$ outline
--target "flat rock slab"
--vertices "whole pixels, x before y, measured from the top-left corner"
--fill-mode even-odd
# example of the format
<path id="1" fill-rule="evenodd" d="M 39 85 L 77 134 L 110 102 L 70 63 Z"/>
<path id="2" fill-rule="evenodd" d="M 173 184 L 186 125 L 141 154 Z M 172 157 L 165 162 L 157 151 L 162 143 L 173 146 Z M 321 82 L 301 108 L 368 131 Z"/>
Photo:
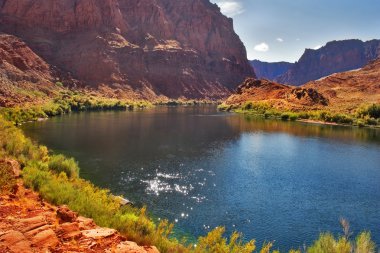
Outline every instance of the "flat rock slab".
<path id="1" fill-rule="evenodd" d="M 160 253 L 156 247 L 152 246 L 146 246 L 142 247 L 138 246 L 135 242 L 127 241 L 120 243 L 113 252 L 116 253 Z"/>
<path id="2" fill-rule="evenodd" d="M 60 243 L 55 233 L 52 229 L 47 229 L 49 230 L 45 230 L 39 233 L 32 238 L 33 245 L 34 245 L 39 248 L 43 248 L 54 247 L 58 245 Z"/>
<path id="3" fill-rule="evenodd" d="M 113 229 L 105 228 L 99 228 L 95 229 L 87 230 L 82 231 L 82 234 L 86 237 L 95 239 L 99 239 L 109 237 L 117 233 L 117 231 Z"/>
<path id="4" fill-rule="evenodd" d="M 18 231 L 10 230 L 12 231 L 7 231 L 7 232 L 0 236 L 0 242 L 1 246 L 5 246 L 6 248 L 10 249 L 10 252 L 15 252 L 31 253 L 33 252 L 30 243 L 22 233 Z"/>

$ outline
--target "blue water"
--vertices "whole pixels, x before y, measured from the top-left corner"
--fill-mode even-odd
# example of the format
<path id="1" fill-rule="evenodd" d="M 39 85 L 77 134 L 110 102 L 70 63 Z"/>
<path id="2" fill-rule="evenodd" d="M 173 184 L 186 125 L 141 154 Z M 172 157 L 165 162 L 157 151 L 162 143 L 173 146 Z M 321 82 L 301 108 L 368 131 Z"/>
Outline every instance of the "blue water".
<path id="1" fill-rule="evenodd" d="M 242 232 L 246 239 L 256 238 L 258 246 L 265 241 L 275 241 L 275 247 L 284 250 L 301 247 L 315 240 L 320 232 L 331 231 L 337 234 L 341 232 L 339 221 L 341 217 L 348 219 L 355 234 L 362 230 L 371 230 L 375 241 L 380 245 L 380 130 L 318 125 L 257 119 L 235 114 L 218 113 L 213 106 L 195 107 L 160 107 L 150 110 L 135 112 L 105 112 L 73 114 L 24 125 L 23 129 L 27 135 L 54 150 L 74 157 L 80 162 L 81 176 L 100 186 L 110 188 L 115 194 L 123 194 L 138 205 L 146 204 L 155 217 L 167 218 L 175 223 L 180 230 L 195 236 L 203 235 L 218 225 L 225 226 L 228 234 L 235 230 Z"/>

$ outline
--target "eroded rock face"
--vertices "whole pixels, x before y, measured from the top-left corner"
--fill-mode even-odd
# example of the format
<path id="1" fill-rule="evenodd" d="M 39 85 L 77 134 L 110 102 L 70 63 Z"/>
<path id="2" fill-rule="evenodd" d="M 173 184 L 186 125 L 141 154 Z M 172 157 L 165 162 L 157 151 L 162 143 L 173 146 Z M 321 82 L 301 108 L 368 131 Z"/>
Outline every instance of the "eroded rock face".
<path id="1" fill-rule="evenodd" d="M 301 85 L 313 80 L 316 80 L 334 73 L 342 72 L 360 68 L 380 56 L 380 40 L 373 40 L 365 42 L 358 40 L 346 40 L 342 41 L 333 41 L 328 43 L 323 47 L 317 50 L 310 49 L 306 49 L 304 53 L 298 62 L 284 74 L 276 79 L 277 82 L 295 85 Z"/>
<path id="2" fill-rule="evenodd" d="M 225 96 L 247 76 L 254 76 L 254 72 L 248 62 L 244 46 L 233 30 L 232 20 L 222 15 L 218 7 L 207 0 L 186 0 L 182 1 L 162 0 L 52 0 L 48 1 L 38 0 L 0 0 L 0 30 L 21 37 L 39 55 L 50 64 L 70 73 L 85 84 L 95 87 L 103 83 L 113 88 L 132 91 L 144 98 L 153 98 L 161 95 L 173 98 L 185 97 L 190 98 L 219 98 Z"/>
<path id="3" fill-rule="evenodd" d="M 346 112 L 355 113 L 356 108 L 363 104 L 380 103 L 380 58 L 369 63 L 361 69 L 355 70 L 334 74 L 319 80 L 310 82 L 303 86 L 306 89 L 312 88 L 317 90 L 325 96 L 330 102 L 330 106 L 345 110 Z"/>
<path id="4" fill-rule="evenodd" d="M 0 34 L 0 106 L 11 106 L 15 104 L 20 104 L 38 100 L 38 98 L 42 100 L 52 94 L 58 87 L 55 87 L 54 83 L 55 75 L 53 68 L 32 50 L 25 42 L 14 36 L 5 34 Z M 29 95 L 21 94 L 17 92 L 17 88 L 32 91 Z M 37 91 L 41 94 L 40 98 L 32 97 Z"/>
<path id="5" fill-rule="evenodd" d="M 247 102 L 263 102 L 271 105 L 277 108 L 284 109 L 292 109 L 299 110 L 307 108 L 323 108 L 329 104 L 328 99 L 322 94 L 315 89 L 310 87 L 297 87 L 285 85 L 262 79 L 260 80 L 251 78 L 247 78 L 237 89 L 235 94 L 230 96 L 225 102 L 226 105 L 242 105 Z"/>

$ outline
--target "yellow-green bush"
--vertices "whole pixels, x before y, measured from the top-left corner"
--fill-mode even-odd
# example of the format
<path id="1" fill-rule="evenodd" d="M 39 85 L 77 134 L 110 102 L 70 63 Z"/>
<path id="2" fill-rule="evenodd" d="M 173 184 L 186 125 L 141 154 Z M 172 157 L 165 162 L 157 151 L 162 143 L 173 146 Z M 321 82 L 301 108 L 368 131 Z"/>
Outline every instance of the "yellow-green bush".
<path id="1" fill-rule="evenodd" d="M 16 180 L 13 175 L 11 166 L 8 165 L 8 164 L 1 162 L 0 163 L 0 194 L 3 193 L 11 192 L 13 188 L 16 184 Z"/>
<path id="2" fill-rule="evenodd" d="M 330 233 L 325 233 L 321 234 L 318 240 L 314 242 L 314 244 L 307 249 L 307 253 L 375 253 L 375 243 L 371 240 L 371 236 L 369 232 L 361 232 L 354 241 L 349 241 L 345 236 L 341 236 L 337 239 Z"/>
<path id="3" fill-rule="evenodd" d="M 59 174 L 60 173 L 62 172 L 66 174 L 68 178 L 78 177 L 79 175 L 79 167 L 76 161 L 72 158 L 69 159 L 62 155 L 55 155 L 50 157 L 49 161 L 48 166 L 51 170 Z"/>
<path id="4" fill-rule="evenodd" d="M 363 118 L 367 117 L 366 116 L 370 118 L 379 119 L 380 117 L 380 104 L 374 104 L 370 105 L 363 105 L 358 108 L 356 113 L 358 117 Z"/>
<path id="5" fill-rule="evenodd" d="M 246 243 L 243 242 L 241 234 L 234 232 L 228 240 L 223 236 L 225 229 L 222 227 L 217 227 L 206 235 L 205 237 L 200 237 L 194 251 L 196 253 L 216 252 L 221 253 L 249 253 L 254 251 L 256 247 L 254 239 Z"/>
<path id="6" fill-rule="evenodd" d="M 75 94 L 69 92 L 69 94 L 64 94 L 60 97 L 58 97 L 51 101 L 43 105 L 33 105 L 20 108 L 21 107 L 9 108 L 0 108 L 0 112 L 7 120 L 12 122 L 17 125 L 29 121 L 35 121 L 42 118 L 46 118 L 69 113 L 72 111 L 99 111 L 116 110 L 118 111 L 123 110 L 150 107 L 152 104 L 146 101 L 122 101 L 115 99 L 110 99 L 93 96 L 88 96 L 88 95 L 79 93 Z"/>

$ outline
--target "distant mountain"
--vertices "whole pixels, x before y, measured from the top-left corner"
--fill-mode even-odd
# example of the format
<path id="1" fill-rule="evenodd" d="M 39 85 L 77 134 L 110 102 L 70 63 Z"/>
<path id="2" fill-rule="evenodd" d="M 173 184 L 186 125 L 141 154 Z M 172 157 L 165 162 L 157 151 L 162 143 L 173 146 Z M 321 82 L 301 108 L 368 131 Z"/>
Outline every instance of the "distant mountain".
<path id="1" fill-rule="evenodd" d="M 151 99 L 172 98 L 207 98 L 214 99 L 226 97 L 248 76 L 255 76 L 252 68 L 247 59 L 245 47 L 233 29 L 233 20 L 221 14 L 219 7 L 208 0 L 175 1 L 169 0 L 0 0 L 0 32 L 17 37 L 45 63 L 69 74 L 83 86 L 98 87 L 105 87 L 113 90 L 116 97 L 139 98 Z"/>
<path id="2" fill-rule="evenodd" d="M 257 78 L 262 79 L 262 78 L 270 80 L 273 80 L 279 76 L 287 72 L 294 64 L 295 63 L 283 62 L 265 62 L 258 60 L 252 60 L 250 62 L 253 67 L 256 74 Z"/>
<path id="3" fill-rule="evenodd" d="M 329 110 L 337 112 L 353 112 L 362 104 L 380 103 L 380 58 L 372 61 L 362 68 L 354 70 L 333 74 L 319 80 L 310 82 L 299 87 L 290 86 L 266 80 L 256 80 L 252 78 L 247 79 L 237 88 L 236 93 L 230 96 L 224 103 L 228 105 L 240 106 L 249 101 L 258 102 L 266 102 L 279 109 L 288 109 L 308 111 L 309 110 Z"/>
<path id="4" fill-rule="evenodd" d="M 323 47 L 316 50 L 310 49 L 306 49 L 299 61 L 294 64 L 288 71 L 276 79 L 277 82 L 286 84 L 301 85 L 306 83 L 329 75 L 335 73 L 357 69 L 362 67 L 372 60 L 377 59 L 380 55 L 380 40 L 373 40 L 365 42 L 358 40 L 345 40 L 341 41 L 335 41 L 329 42 Z"/>

